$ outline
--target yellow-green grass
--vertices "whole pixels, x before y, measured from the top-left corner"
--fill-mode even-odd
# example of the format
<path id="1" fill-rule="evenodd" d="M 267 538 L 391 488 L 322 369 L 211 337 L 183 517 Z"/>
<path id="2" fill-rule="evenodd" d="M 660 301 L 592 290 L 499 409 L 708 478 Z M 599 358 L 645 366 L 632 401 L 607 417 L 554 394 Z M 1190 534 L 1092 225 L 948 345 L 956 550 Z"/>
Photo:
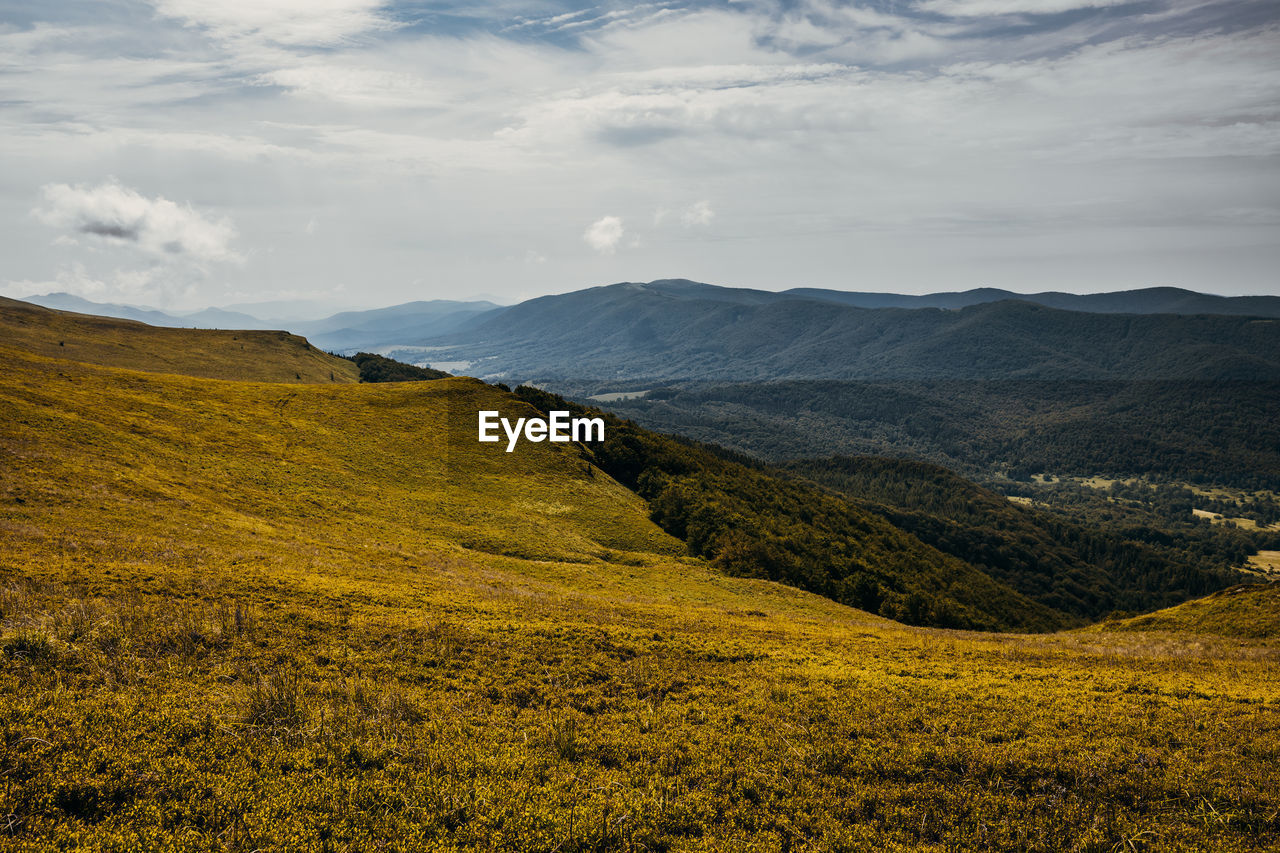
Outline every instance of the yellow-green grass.
<path id="1" fill-rule="evenodd" d="M 1191 513 L 1197 518 L 1207 519 L 1216 524 L 1232 524 L 1242 529 L 1251 530 L 1280 530 L 1280 524 L 1259 525 L 1256 520 L 1242 517 L 1226 517 L 1219 513 L 1194 508 Z"/>
<path id="2" fill-rule="evenodd" d="M 7 349 L 0 387 L 0 816 L 0 847 L 35 850 L 1263 850 L 1280 842 L 1280 715 L 1275 645 L 1198 635 L 1083 632 L 1044 636 L 1002 636 L 907 628 L 776 584 L 718 576 L 650 522 L 639 499 L 587 464 L 573 446 L 523 443 L 515 453 L 473 441 L 478 407 L 528 414 L 526 406 L 472 379 L 335 387 L 213 381 L 70 363 Z"/>
<path id="3" fill-rule="evenodd" d="M 1054 482 L 1070 483 L 1098 490 L 1108 490 L 1118 483 L 1129 487 L 1143 485 L 1153 490 L 1163 486 L 1186 489 L 1198 496 L 1244 504 L 1255 500 L 1274 501 L 1280 500 L 1280 494 L 1269 490 L 1252 490 L 1203 485 L 1181 481 L 1153 481 L 1143 478 L 1111 478 L 1099 476 L 1085 477 L 1057 476 L 1039 473 L 1031 476 L 1031 480 L 1042 485 Z M 1218 514 L 1205 510 L 1192 510 L 1197 517 L 1211 518 Z M 1227 520 L 1239 523 L 1248 519 L 1231 518 Z"/>
<path id="4" fill-rule="evenodd" d="M 1280 576 L 1280 551 L 1270 550 L 1264 550 L 1258 552 L 1249 558 L 1248 567 L 1254 571 L 1267 576 Z"/>
<path id="5" fill-rule="evenodd" d="M 1186 634 L 1211 634 L 1226 637 L 1258 639 L 1274 639 L 1280 636 L 1280 583 L 1265 583 L 1232 587 L 1199 599 L 1189 601 L 1171 608 L 1116 622 L 1109 622 L 1097 627 L 1106 630 L 1147 631 L 1174 631 Z"/>
<path id="6" fill-rule="evenodd" d="M 359 371 L 353 363 L 313 348 L 304 338 L 281 331 L 227 331 L 155 327 L 133 321 L 58 311 L 16 300 L 0 297 L 0 344 L 51 357 L 89 363 L 208 378 L 285 383 L 358 383 Z"/>

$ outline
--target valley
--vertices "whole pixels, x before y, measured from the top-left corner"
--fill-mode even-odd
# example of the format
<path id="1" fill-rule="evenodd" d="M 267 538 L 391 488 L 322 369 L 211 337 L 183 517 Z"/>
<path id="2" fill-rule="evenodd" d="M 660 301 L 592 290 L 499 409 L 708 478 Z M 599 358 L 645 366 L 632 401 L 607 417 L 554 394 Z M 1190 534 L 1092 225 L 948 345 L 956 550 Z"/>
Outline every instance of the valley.
<path id="1" fill-rule="evenodd" d="M 0 853 L 1278 853 L 1280 836 L 1280 7 L 1276 0 L 842 0 L 838 2 L 413 2 L 406 0 L 0 2 Z"/>
<path id="2" fill-rule="evenodd" d="M 326 376 L 358 365 L 305 348 L 253 354 L 268 381 L 238 379 L 243 332 L 190 333 L 143 365 L 153 332 L 127 324 L 77 325 L 76 359 L 47 356 L 75 318 L 34 313 L 0 347 L 7 368 L 0 382 L 0 707 L 3 843 L 16 849 L 315 850 L 789 850 L 1065 849 L 1258 850 L 1280 841 L 1273 767 L 1280 752 L 1274 611 L 1269 588 L 1244 588 L 1142 623 L 1108 620 L 1074 632 L 994 633 L 905 625 L 745 571 L 754 557 L 749 524 L 702 556 L 664 526 L 683 516 L 669 499 L 654 522 L 659 472 L 710 511 L 735 494 L 727 524 L 746 512 L 872 571 L 958 608 L 1055 625 L 1051 610 L 865 507 L 770 473 L 751 460 L 609 421 L 604 447 L 522 442 L 513 453 L 475 441 L 475 411 L 491 408 L 512 419 L 539 413 L 547 397 L 458 377 L 341 384 Z M 316 359 L 310 382 L 297 380 L 293 356 Z"/>

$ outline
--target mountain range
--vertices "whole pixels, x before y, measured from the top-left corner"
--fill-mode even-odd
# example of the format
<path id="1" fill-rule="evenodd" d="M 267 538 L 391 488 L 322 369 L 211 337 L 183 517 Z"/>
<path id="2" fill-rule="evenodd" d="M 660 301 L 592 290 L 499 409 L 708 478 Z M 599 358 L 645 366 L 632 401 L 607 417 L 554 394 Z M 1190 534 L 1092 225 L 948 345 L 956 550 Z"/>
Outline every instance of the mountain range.
<path id="1" fill-rule="evenodd" d="M 97 316 L 132 320 L 162 327 L 253 329 L 268 329 L 273 327 L 259 318 L 243 312 L 211 307 L 194 312 L 177 315 L 150 308 L 126 304 L 95 302 L 66 292 L 54 292 L 48 294 L 28 297 L 23 300 L 47 308 Z"/>
<path id="2" fill-rule="evenodd" d="M 431 300 L 411 302 L 379 309 L 344 312 L 316 321 L 291 324 L 290 330 L 306 336 L 317 345 L 327 350 L 347 352 L 382 349 L 393 343 L 413 342 L 454 331 L 474 319 L 500 309 L 495 303 L 484 301 Z"/>
<path id="3" fill-rule="evenodd" d="M 391 343 L 400 344 L 451 331 L 472 318 L 499 308 L 495 303 L 484 301 L 463 302 L 446 300 L 416 301 L 377 309 L 341 312 L 317 319 L 305 319 L 316 310 L 310 303 L 299 303 L 294 311 L 288 303 L 278 302 L 241 305 L 225 308 L 210 307 L 194 312 L 176 314 L 129 304 L 95 302 L 69 293 L 56 292 L 21 300 L 44 307 L 90 315 L 133 320 L 154 326 L 178 328 L 255 330 L 284 329 L 304 336 L 325 350 L 351 352 L 361 349 L 377 349 Z"/>
<path id="4" fill-rule="evenodd" d="M 985 302 L 953 310 L 938 308 L 865 308 L 810 296 L 726 288 L 680 280 L 643 283 L 624 283 L 540 298 L 479 316 L 448 334 L 418 342 L 440 347 L 436 356 L 470 364 L 470 370 L 489 376 L 556 384 L 583 378 L 669 380 L 711 379 L 764 380 L 814 378 L 841 379 L 1280 379 L 1280 321 L 1271 317 L 1212 315 L 1090 313 L 1063 310 L 1021 300 Z"/>
<path id="5" fill-rule="evenodd" d="M 918 296 L 800 288 L 780 292 L 721 287 L 676 278 L 645 283 L 622 283 L 537 298 L 504 308 L 488 301 L 431 300 L 336 314 L 320 320 L 272 319 L 213 307 L 182 316 L 130 305 L 96 303 L 60 292 L 27 300 L 50 308 L 138 320 L 156 326 L 255 329 L 285 328 L 326 350 L 350 354 L 362 350 L 506 380 L 529 380 L 574 392 L 573 380 L 720 380 L 833 379 L 858 380 L 946 379 L 1115 379 L 1280 380 L 1280 296 L 1222 297 L 1165 287 L 1090 295 L 1058 293 L 1018 294 L 993 288 Z"/>
<path id="6" fill-rule="evenodd" d="M 1094 313 L 1173 314 L 1211 314 L 1280 317 L 1280 296 L 1247 296 L 1229 297 L 1201 293 L 1173 287 L 1154 287 L 1134 290 L 1092 294 L 1075 294 L 1060 292 L 1020 293 L 996 288 L 981 288 L 958 292 L 946 292 L 921 295 L 910 295 L 867 292 L 845 292 L 826 289 L 794 288 L 783 292 L 788 295 L 834 302 L 864 308 L 933 308 L 958 309 L 976 305 L 1009 300 L 1029 302 L 1059 309 Z"/>

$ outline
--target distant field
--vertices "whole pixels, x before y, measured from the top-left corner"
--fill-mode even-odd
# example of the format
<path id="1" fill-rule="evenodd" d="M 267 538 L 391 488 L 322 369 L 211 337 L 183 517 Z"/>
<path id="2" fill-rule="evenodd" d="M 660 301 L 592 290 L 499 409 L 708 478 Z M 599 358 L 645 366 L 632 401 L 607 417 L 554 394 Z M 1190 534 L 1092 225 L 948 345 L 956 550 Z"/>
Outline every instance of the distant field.
<path id="1" fill-rule="evenodd" d="M 471 440 L 477 407 L 530 411 L 494 388 L 466 379 L 336 387 L 215 381 L 78 364 L 5 349 L 0 386 L 0 761 L 4 845 L 23 850 L 453 851 L 1264 850 L 1280 845 L 1280 793 L 1274 783 L 1280 744 L 1280 651 L 1271 641 L 1107 631 L 1028 636 L 913 629 L 774 583 L 724 577 L 655 526 L 644 503 L 563 445 L 523 444 L 514 455 Z M 1215 618 L 1229 620 L 1234 598 L 1222 599 Z"/>
<path id="2" fill-rule="evenodd" d="M 1275 551 L 1263 550 L 1249 558 L 1249 566 L 1262 573 L 1267 575 L 1280 576 L 1280 551 Z"/>
<path id="3" fill-rule="evenodd" d="M 1217 513 L 1199 509 L 1193 509 L 1192 512 L 1195 517 L 1208 519 L 1214 523 L 1230 523 L 1247 530 L 1280 530 L 1280 524 L 1261 525 L 1253 519 L 1238 517 L 1230 517 Z"/>
<path id="4" fill-rule="evenodd" d="M 634 399 L 642 399 L 651 391 L 647 390 L 639 390 L 637 391 L 628 391 L 597 394 L 589 397 L 588 399 L 595 402 L 608 403 Z"/>
<path id="5" fill-rule="evenodd" d="M 1213 499 L 1240 502 L 1248 502 L 1252 500 L 1280 501 L 1280 494 L 1269 490 L 1251 490 L 1215 486 L 1209 487 L 1197 484 L 1177 481 L 1165 483 L 1159 483 L 1140 478 L 1072 477 L 1055 477 L 1043 474 L 1037 474 L 1032 477 L 1033 482 L 1044 484 L 1054 482 L 1072 483 L 1099 490 L 1109 490 L 1117 483 L 1125 485 L 1141 485 L 1154 489 L 1161 485 L 1185 489 L 1196 495 Z M 1194 508 L 1193 513 L 1198 517 L 1209 518 L 1222 515 Z"/>

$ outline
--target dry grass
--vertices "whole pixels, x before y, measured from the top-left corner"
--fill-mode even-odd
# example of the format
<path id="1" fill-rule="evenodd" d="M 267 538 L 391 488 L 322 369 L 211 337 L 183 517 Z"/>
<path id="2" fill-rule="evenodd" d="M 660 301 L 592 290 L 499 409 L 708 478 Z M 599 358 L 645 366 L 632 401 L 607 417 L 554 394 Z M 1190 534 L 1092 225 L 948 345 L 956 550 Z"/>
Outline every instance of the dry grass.
<path id="1" fill-rule="evenodd" d="M 1240 517 L 1226 517 L 1219 513 L 1193 508 L 1192 512 L 1195 517 L 1209 520 L 1215 524 L 1221 524 L 1230 523 L 1242 529 L 1251 530 L 1261 529 L 1266 530 L 1280 530 L 1280 524 L 1274 524 L 1262 526 L 1252 519 Z"/>
<path id="2" fill-rule="evenodd" d="M 522 405 L 473 380 L 336 387 L 222 382 L 75 364 L 7 350 L 0 400 L 0 847 L 30 850 L 1079 850 L 1263 850 L 1280 843 L 1278 650 L 1271 642 L 1168 632 L 1083 632 L 1044 636 L 1003 636 L 907 628 L 783 586 L 717 575 L 650 523 L 643 503 L 562 446 L 522 444 L 513 455 L 472 440 L 479 406 L 517 415 Z"/>
<path id="3" fill-rule="evenodd" d="M 1232 587 L 1201 599 L 1196 599 L 1168 609 L 1100 626 L 1104 630 L 1174 631 L 1184 634 L 1210 634 L 1228 637 L 1270 640 L 1280 636 L 1280 583 L 1265 583 Z"/>
<path id="4" fill-rule="evenodd" d="M 281 331 L 226 331 L 155 327 L 133 321 L 52 310 L 21 301 L 0 297 L 0 339 L 8 346 L 53 358 L 157 372 L 233 380 L 290 383 L 358 383 L 358 370 L 353 363 L 315 349 L 304 338 Z"/>
<path id="5" fill-rule="evenodd" d="M 1280 577 L 1280 551 L 1262 550 L 1249 558 L 1248 565 L 1257 572 L 1268 577 Z"/>

